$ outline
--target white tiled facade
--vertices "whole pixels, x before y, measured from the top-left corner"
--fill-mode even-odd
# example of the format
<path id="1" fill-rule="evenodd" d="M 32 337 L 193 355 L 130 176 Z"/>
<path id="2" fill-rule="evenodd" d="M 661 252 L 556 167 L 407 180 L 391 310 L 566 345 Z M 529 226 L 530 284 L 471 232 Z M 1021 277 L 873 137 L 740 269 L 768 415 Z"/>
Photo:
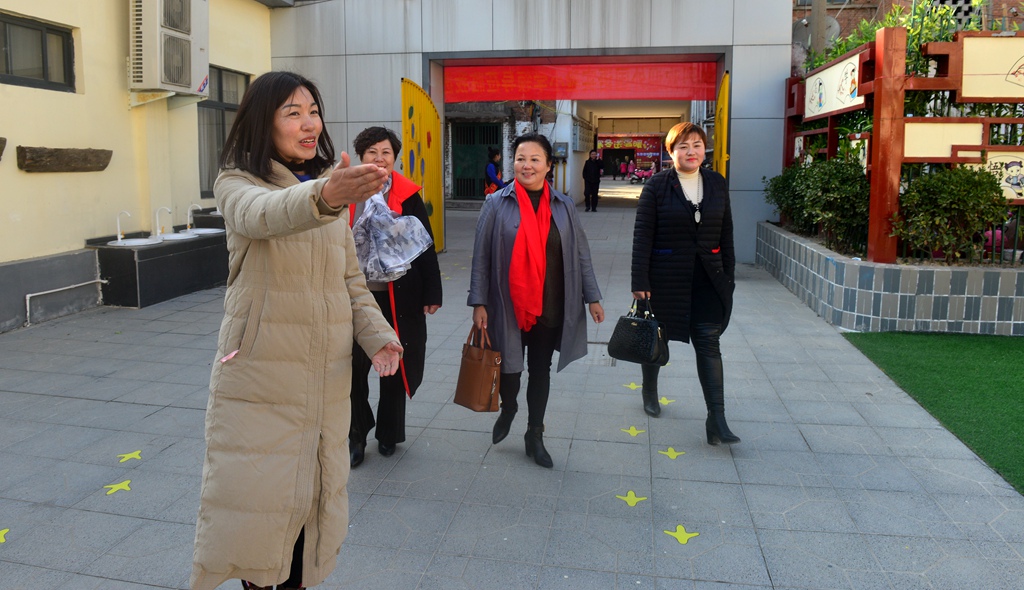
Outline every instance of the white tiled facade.
<path id="1" fill-rule="evenodd" d="M 705 54 L 717 57 L 720 74 L 730 70 L 732 82 L 730 125 L 730 185 L 734 202 L 738 260 L 753 263 L 756 223 L 773 216 L 773 209 L 763 202 L 761 177 L 776 175 L 782 167 L 783 81 L 789 75 L 792 7 L 789 0 L 376 0 L 297 1 L 293 7 L 272 10 L 272 67 L 295 69 L 315 79 L 325 92 L 327 126 L 339 148 L 350 150 L 353 135 L 368 125 L 381 124 L 398 129 L 401 121 L 400 80 L 403 76 L 420 84 L 435 97 L 441 97 L 444 60 L 469 58 L 673 54 Z"/>

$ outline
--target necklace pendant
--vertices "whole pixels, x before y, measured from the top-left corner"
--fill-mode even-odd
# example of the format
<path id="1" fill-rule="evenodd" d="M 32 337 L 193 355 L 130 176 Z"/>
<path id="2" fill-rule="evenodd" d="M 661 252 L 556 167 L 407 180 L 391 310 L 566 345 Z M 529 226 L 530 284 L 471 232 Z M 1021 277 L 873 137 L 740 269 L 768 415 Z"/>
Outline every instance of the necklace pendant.
<path id="1" fill-rule="evenodd" d="M 700 210 L 696 210 L 694 214 L 694 219 L 696 223 L 700 223 L 701 219 L 701 214 Z"/>

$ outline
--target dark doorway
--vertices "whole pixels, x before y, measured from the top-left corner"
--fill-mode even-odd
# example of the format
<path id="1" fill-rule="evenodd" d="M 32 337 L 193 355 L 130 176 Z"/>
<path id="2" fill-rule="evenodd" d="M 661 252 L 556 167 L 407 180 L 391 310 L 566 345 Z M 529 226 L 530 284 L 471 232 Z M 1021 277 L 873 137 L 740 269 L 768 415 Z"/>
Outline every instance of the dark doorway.
<path id="1" fill-rule="evenodd" d="M 614 149 L 604 148 L 601 155 L 604 166 L 604 177 L 610 178 L 614 176 L 624 177 L 619 171 L 619 164 L 625 161 L 627 157 L 632 161 L 635 160 L 635 149 Z"/>
<path id="2" fill-rule="evenodd" d="M 452 162 L 454 193 L 454 199 L 483 199 L 485 187 L 485 169 L 487 165 L 488 148 L 502 149 L 502 123 L 457 122 L 452 124 Z"/>

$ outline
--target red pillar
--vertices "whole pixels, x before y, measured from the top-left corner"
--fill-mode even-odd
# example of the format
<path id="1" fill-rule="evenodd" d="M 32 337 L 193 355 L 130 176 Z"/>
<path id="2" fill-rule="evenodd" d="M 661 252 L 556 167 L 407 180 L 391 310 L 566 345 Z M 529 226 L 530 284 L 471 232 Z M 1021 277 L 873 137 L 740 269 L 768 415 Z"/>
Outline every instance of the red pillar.
<path id="1" fill-rule="evenodd" d="M 891 236 L 891 216 L 898 211 L 901 167 L 904 153 L 904 122 L 905 72 L 907 33 L 905 28 L 884 28 L 877 31 L 875 46 L 875 72 L 873 102 L 874 123 L 872 133 L 869 225 L 867 260 L 883 263 L 896 262 L 896 238 Z"/>

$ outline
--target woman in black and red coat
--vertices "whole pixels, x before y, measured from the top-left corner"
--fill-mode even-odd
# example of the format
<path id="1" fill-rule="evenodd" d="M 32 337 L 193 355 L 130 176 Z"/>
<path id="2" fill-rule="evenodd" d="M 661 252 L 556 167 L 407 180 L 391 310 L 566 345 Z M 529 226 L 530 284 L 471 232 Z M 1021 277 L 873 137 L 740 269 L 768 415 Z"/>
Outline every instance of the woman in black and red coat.
<path id="1" fill-rule="evenodd" d="M 395 452 L 397 444 L 405 441 L 405 411 L 406 397 L 412 397 L 423 380 L 427 334 L 426 315 L 435 313 L 442 304 L 441 276 L 434 246 L 413 260 L 411 269 L 397 280 L 385 283 L 366 281 L 384 316 L 395 330 L 404 348 L 404 354 L 397 374 L 380 378 L 380 393 L 376 421 L 369 400 L 368 376 L 372 361 L 358 350 L 353 350 L 352 386 L 351 390 L 352 418 L 349 437 L 351 467 L 355 467 L 363 462 L 367 434 L 374 428 L 380 454 L 388 457 Z M 353 148 L 363 164 L 375 164 L 387 170 L 389 175 L 384 188 L 384 197 L 390 209 L 400 215 L 416 217 L 433 237 L 426 207 L 419 193 L 421 188 L 393 169 L 403 144 L 394 132 L 384 127 L 370 127 L 357 134 Z M 350 225 L 362 214 L 363 206 L 350 207 Z"/>
<path id="2" fill-rule="evenodd" d="M 706 429 L 709 445 L 740 443 L 727 425 L 724 412 L 724 382 L 719 340 L 729 322 L 735 285 L 735 256 L 730 201 L 726 181 L 720 174 L 701 167 L 705 156 L 706 134 L 700 127 L 690 123 L 679 123 L 666 135 L 665 146 L 675 165 L 655 175 L 645 184 L 637 207 L 632 255 L 632 289 L 634 298 L 648 301 L 657 319 L 667 325 L 668 339 L 694 343 L 698 374 L 708 411 Z M 657 386 L 659 365 L 643 364 L 643 391 L 644 411 L 653 417 L 660 414 Z"/>

